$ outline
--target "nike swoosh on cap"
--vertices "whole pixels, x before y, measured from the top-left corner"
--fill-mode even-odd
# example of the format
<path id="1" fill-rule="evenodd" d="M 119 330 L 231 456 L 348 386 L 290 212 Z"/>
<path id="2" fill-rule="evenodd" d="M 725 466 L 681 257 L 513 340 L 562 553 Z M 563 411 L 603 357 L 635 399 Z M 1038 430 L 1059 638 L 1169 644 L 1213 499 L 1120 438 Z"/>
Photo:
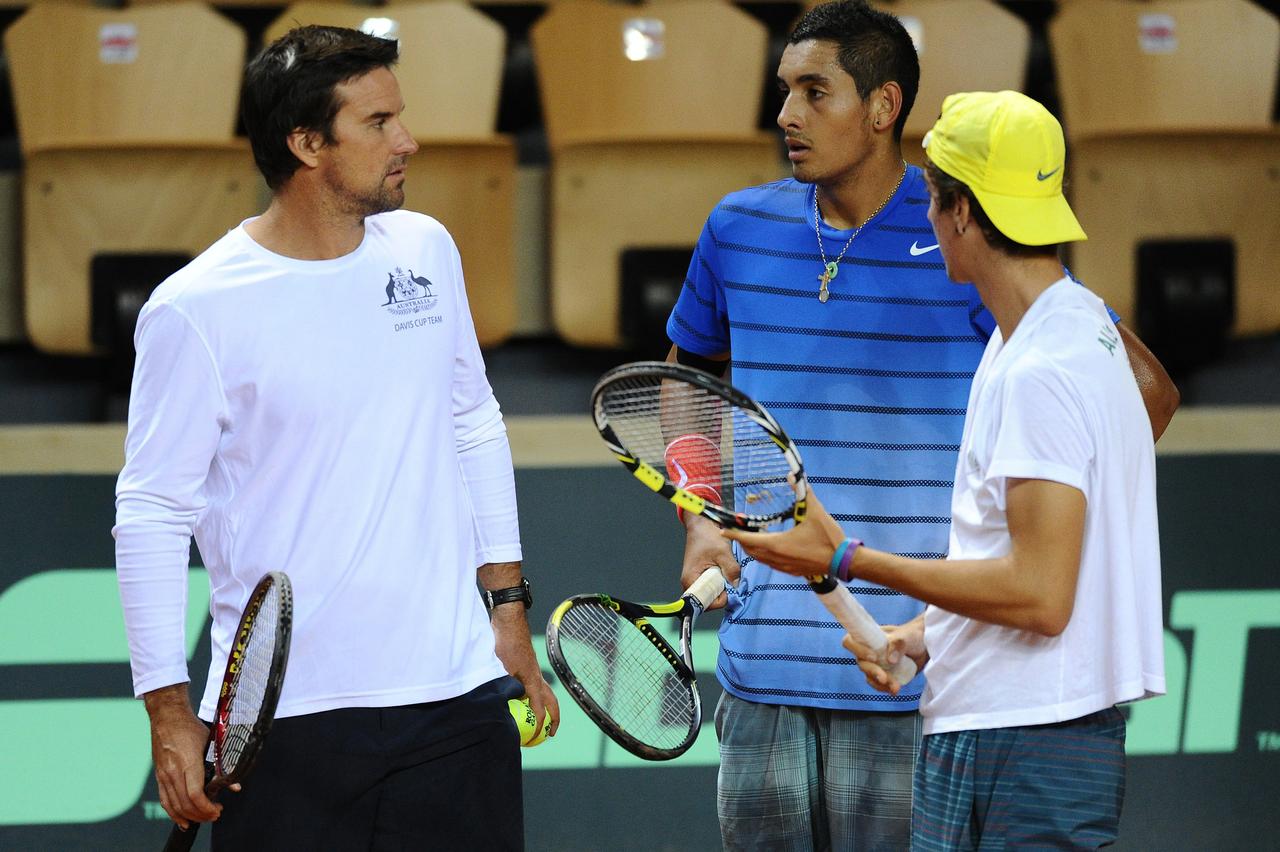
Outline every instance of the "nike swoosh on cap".
<path id="1" fill-rule="evenodd" d="M 915 240 L 912 245 L 909 249 L 911 256 L 917 256 L 922 255 L 939 248 L 939 244 L 935 244 L 921 248 Z"/>
<path id="2" fill-rule="evenodd" d="M 1037 181 L 1043 181 L 1051 177 L 1061 169 L 1061 166 L 1059 166 L 1047 173 L 1043 173 L 1037 170 Z"/>

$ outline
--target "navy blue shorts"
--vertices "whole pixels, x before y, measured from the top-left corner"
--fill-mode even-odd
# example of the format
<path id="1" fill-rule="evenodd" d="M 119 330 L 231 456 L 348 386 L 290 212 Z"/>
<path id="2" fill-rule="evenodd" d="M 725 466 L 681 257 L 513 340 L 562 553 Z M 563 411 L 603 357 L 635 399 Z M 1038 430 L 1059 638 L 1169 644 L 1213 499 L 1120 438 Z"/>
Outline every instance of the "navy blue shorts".
<path id="1" fill-rule="evenodd" d="M 450 849 L 522 850 L 524 843 L 519 735 L 506 701 L 523 693 L 518 681 L 504 676 L 453 699 L 398 707 L 342 709 L 276 720 L 242 792 L 221 794 L 224 812 L 212 827 L 213 850 L 323 850 L 327 852 Z"/>
<path id="2" fill-rule="evenodd" d="M 935 850 L 989 850 L 1013 848 L 1094 849 L 1111 844 L 1117 839 L 1125 785 L 1125 721 L 1118 709 L 1110 708 L 1075 720 L 1046 725 L 952 732 L 925 736 L 915 774 L 911 848 L 916 852 Z"/>

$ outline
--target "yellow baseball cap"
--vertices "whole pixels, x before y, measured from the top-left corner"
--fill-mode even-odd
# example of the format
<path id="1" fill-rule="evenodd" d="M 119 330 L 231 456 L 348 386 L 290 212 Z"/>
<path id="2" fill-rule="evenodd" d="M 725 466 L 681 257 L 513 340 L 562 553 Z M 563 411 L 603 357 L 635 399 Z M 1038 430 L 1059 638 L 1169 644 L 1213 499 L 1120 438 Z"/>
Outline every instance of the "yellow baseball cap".
<path id="1" fill-rule="evenodd" d="M 1065 144 L 1062 129 L 1056 118 L 1038 102 L 1016 91 L 956 93 L 944 99 L 941 116 L 922 141 L 930 160 L 947 174 L 967 184 L 995 226 L 1011 240 L 1026 245 L 1046 245 L 1088 239 L 1062 193 L 1065 164 Z"/>

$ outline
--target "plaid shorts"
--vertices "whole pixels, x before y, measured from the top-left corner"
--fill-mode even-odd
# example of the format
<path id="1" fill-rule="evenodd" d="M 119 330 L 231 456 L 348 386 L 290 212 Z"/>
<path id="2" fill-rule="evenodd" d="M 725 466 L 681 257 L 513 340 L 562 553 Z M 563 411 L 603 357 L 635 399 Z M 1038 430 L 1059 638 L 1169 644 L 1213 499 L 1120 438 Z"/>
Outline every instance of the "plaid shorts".
<path id="1" fill-rule="evenodd" d="M 1117 838 L 1125 783 L 1125 722 L 1119 710 L 1110 708 L 1078 719 L 1046 725 L 952 732 L 925 736 L 916 773 L 912 847 L 915 852 L 938 850 L 994 850 L 1010 848 L 1093 849 L 1112 844 Z"/>
<path id="2" fill-rule="evenodd" d="M 909 844 L 912 776 L 921 734 L 920 716 L 914 712 L 856 712 L 754 703 L 724 693 L 714 716 L 720 747 L 717 806 L 725 849 L 776 852 L 823 850 L 905 850 Z"/>

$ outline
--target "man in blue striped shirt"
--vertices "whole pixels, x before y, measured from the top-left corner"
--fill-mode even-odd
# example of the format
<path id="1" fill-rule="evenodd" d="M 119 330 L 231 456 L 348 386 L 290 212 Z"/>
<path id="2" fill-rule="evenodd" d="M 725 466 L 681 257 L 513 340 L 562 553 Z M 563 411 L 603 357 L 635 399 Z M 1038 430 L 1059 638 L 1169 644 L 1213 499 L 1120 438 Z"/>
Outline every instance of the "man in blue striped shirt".
<path id="1" fill-rule="evenodd" d="M 684 287 L 668 324 L 673 359 L 722 374 L 731 362 L 733 383 L 769 408 L 800 448 L 809 474 L 836 520 L 893 553 L 939 559 L 947 552 L 951 490 L 970 384 L 994 324 L 973 286 L 949 282 L 927 214 L 929 195 L 920 169 L 903 164 L 899 140 L 918 85 L 919 66 L 910 38 L 897 19 L 856 0 L 844 0 L 811 9 L 793 31 L 777 72 L 784 103 L 777 122 L 784 132 L 794 178 L 731 193 L 712 211 L 698 242 Z M 721 753 L 717 807 L 726 849 L 905 849 L 909 843 L 912 769 L 920 735 L 917 713 L 922 677 L 890 696 L 870 688 L 840 644 L 843 632 L 804 583 L 732 551 L 708 522 L 686 515 L 685 585 L 712 563 L 738 583 L 728 591 L 717 673 L 726 693 L 715 713 Z M 1157 436 L 1177 408 L 1177 391 L 1150 352 L 1120 325 Z M 921 614 L 924 605 L 888 588 L 855 580 L 850 588 L 882 624 L 900 624 Z"/>

